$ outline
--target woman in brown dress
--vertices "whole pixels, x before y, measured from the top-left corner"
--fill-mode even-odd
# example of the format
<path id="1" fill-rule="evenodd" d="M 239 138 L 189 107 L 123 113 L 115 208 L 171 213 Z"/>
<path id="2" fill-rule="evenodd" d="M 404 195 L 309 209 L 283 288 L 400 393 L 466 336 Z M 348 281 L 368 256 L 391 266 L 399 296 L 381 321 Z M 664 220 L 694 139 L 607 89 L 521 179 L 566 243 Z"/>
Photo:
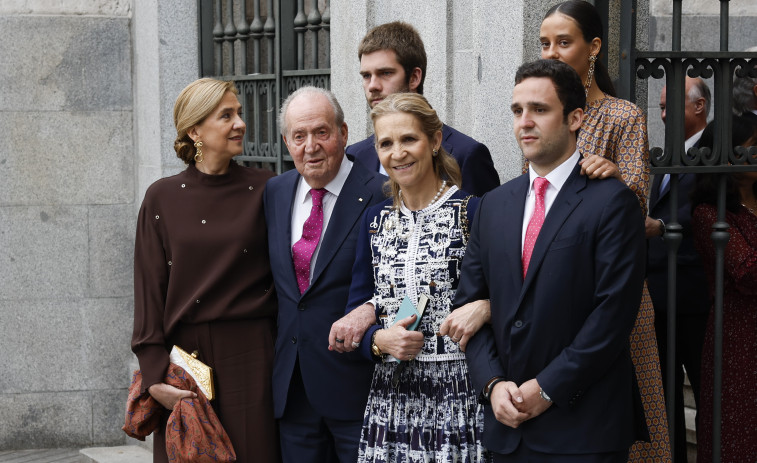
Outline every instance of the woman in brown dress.
<path id="1" fill-rule="evenodd" d="M 646 200 L 649 184 L 649 158 L 645 117 L 639 108 L 631 102 L 614 97 L 615 91 L 606 68 L 598 58 L 601 48 L 602 26 L 599 14 L 591 4 L 581 0 L 571 0 L 554 6 L 546 14 L 540 28 L 541 58 L 557 59 L 571 65 L 581 77 L 585 85 L 587 100 L 583 124 L 578 135 L 578 147 L 583 156 L 581 172 L 593 179 L 615 177 L 624 182 L 638 197 L 642 217 L 647 216 Z M 665 462 L 671 459 L 663 388 L 654 325 L 654 312 L 651 299 L 645 284 L 637 321 L 631 336 L 631 351 L 646 417 L 646 423 L 652 442 L 638 442 L 629 450 L 629 461 L 648 462 Z"/>
<path id="2" fill-rule="evenodd" d="M 174 120 L 177 130 L 174 149 L 188 167 L 180 174 L 157 181 L 147 189 L 138 218 L 135 248 L 135 311 L 132 349 L 139 359 L 144 390 L 169 410 L 183 398 L 191 398 L 194 393 L 177 389 L 163 382 L 169 362 L 169 352 L 174 344 L 189 352 L 197 351 L 201 361 L 213 368 L 216 398 L 211 403 L 230 439 L 239 462 L 261 461 L 274 462 L 279 460 L 278 438 L 273 414 L 270 382 L 274 350 L 276 300 L 274 295 L 267 248 L 267 240 L 262 201 L 264 185 L 273 172 L 239 166 L 231 159 L 242 152 L 245 132 L 237 90 L 233 83 L 204 78 L 191 83 L 179 95 L 174 108 Z M 165 429 L 166 414 L 154 437 L 154 462 L 166 462 Z"/>

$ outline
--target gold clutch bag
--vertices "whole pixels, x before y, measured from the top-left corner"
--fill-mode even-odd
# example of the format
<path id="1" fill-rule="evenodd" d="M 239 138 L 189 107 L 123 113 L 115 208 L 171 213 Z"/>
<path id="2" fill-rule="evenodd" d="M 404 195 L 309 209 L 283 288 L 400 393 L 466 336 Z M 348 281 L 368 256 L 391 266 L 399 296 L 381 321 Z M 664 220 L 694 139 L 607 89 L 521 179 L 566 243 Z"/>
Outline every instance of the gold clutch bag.
<path id="1" fill-rule="evenodd" d="M 197 352 L 190 354 L 179 347 L 174 345 L 170 353 L 169 358 L 170 362 L 175 364 L 184 369 L 195 381 L 200 389 L 208 400 L 213 400 L 214 394 L 213 375 L 212 368 L 197 359 Z"/>

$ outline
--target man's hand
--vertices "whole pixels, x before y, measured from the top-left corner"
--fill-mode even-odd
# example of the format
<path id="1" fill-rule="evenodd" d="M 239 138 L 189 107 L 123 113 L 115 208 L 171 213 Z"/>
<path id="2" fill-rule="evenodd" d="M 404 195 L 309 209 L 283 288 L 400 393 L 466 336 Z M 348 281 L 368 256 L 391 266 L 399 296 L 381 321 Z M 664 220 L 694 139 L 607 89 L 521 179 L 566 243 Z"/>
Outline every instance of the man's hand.
<path id="1" fill-rule="evenodd" d="M 547 401 L 540 396 L 540 387 L 536 379 L 534 378 L 522 384 L 519 388 L 519 392 L 522 398 L 522 402 L 516 402 L 514 405 L 518 411 L 526 415 L 528 420 L 537 417 L 549 408 L 552 404 L 552 402 Z"/>
<path id="2" fill-rule="evenodd" d="M 375 323 L 376 318 L 373 304 L 367 303 L 356 308 L 337 321 L 333 323 L 329 335 L 329 350 L 336 351 L 341 353 L 353 351 L 358 348 L 363 336 L 368 328 Z"/>
<path id="3" fill-rule="evenodd" d="M 489 300 L 478 300 L 466 304 L 451 312 L 446 318 L 440 327 L 438 334 L 440 336 L 449 336 L 453 342 L 459 342 L 461 350 L 464 352 L 468 341 L 484 324 L 489 322 L 491 317 L 490 306 Z"/>
<path id="4" fill-rule="evenodd" d="M 163 383 L 157 383 L 150 386 L 147 391 L 152 397 L 167 409 L 172 410 L 179 401 L 185 398 L 196 398 L 197 394 L 193 392 L 179 389 L 173 386 Z"/>
<path id="5" fill-rule="evenodd" d="M 599 155 L 592 155 L 580 160 L 579 163 L 581 166 L 581 174 L 587 176 L 592 179 L 604 179 L 612 177 L 617 177 L 620 181 L 624 181 L 616 164 L 609 160 Z"/>
<path id="6" fill-rule="evenodd" d="M 657 219 L 652 218 L 646 215 L 645 224 L 645 232 L 646 238 L 661 236 L 663 228 L 661 222 Z"/>
<path id="7" fill-rule="evenodd" d="M 516 408 L 516 404 L 521 405 L 523 400 L 521 392 L 514 382 L 506 381 L 502 381 L 494 385 L 494 386 L 489 396 L 492 409 L 496 419 L 500 422 L 512 428 L 518 428 L 520 424 L 527 420 L 530 417 Z"/>

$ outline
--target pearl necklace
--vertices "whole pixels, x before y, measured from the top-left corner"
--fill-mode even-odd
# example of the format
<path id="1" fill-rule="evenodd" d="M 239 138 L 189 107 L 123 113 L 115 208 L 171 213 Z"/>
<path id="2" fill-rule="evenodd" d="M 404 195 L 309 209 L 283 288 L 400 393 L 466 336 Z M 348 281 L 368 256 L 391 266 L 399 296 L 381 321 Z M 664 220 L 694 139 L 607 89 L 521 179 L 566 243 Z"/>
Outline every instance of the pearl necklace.
<path id="1" fill-rule="evenodd" d="M 405 233 L 400 232 L 400 209 L 399 207 L 395 209 L 393 220 L 387 221 L 386 225 L 387 229 L 391 229 L 397 227 L 399 234 L 400 238 L 406 241 L 409 239 L 413 232 L 414 224 L 412 223 L 408 225 L 408 229 Z M 443 180 L 441 186 L 431 201 L 426 207 L 421 210 L 426 209 L 435 203 L 439 198 L 442 194 L 446 185 L 446 180 Z M 402 200 L 402 191 L 399 189 L 398 194 L 401 204 L 405 204 Z"/>
<path id="2" fill-rule="evenodd" d="M 427 208 L 436 202 L 443 192 L 446 185 L 446 180 L 443 180 L 441 185 L 439 189 L 433 198 L 426 207 L 422 208 L 421 210 Z M 400 189 L 398 193 L 401 201 L 402 191 L 402 190 Z"/>

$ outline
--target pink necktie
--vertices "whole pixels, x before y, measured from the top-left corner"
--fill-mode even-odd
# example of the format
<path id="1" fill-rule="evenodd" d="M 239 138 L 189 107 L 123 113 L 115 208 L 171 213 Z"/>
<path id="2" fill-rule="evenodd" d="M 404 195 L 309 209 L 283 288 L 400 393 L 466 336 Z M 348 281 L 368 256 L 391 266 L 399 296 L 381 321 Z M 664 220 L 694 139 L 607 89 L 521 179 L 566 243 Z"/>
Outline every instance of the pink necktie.
<path id="1" fill-rule="evenodd" d="M 305 292 L 310 283 L 310 266 L 312 257 L 319 242 L 323 227 L 323 207 L 322 200 L 327 191 L 324 189 L 310 189 L 312 204 L 310 215 L 304 223 L 302 235 L 301 239 L 294 244 L 292 248 L 294 267 L 298 285 L 301 294 Z"/>
<path id="2" fill-rule="evenodd" d="M 544 198 L 545 192 L 549 183 L 546 178 L 538 177 L 534 181 L 535 203 L 533 214 L 527 228 L 524 242 L 522 258 L 523 278 L 525 279 L 535 243 L 539 234 L 541 228 L 545 219 L 545 203 Z"/>

